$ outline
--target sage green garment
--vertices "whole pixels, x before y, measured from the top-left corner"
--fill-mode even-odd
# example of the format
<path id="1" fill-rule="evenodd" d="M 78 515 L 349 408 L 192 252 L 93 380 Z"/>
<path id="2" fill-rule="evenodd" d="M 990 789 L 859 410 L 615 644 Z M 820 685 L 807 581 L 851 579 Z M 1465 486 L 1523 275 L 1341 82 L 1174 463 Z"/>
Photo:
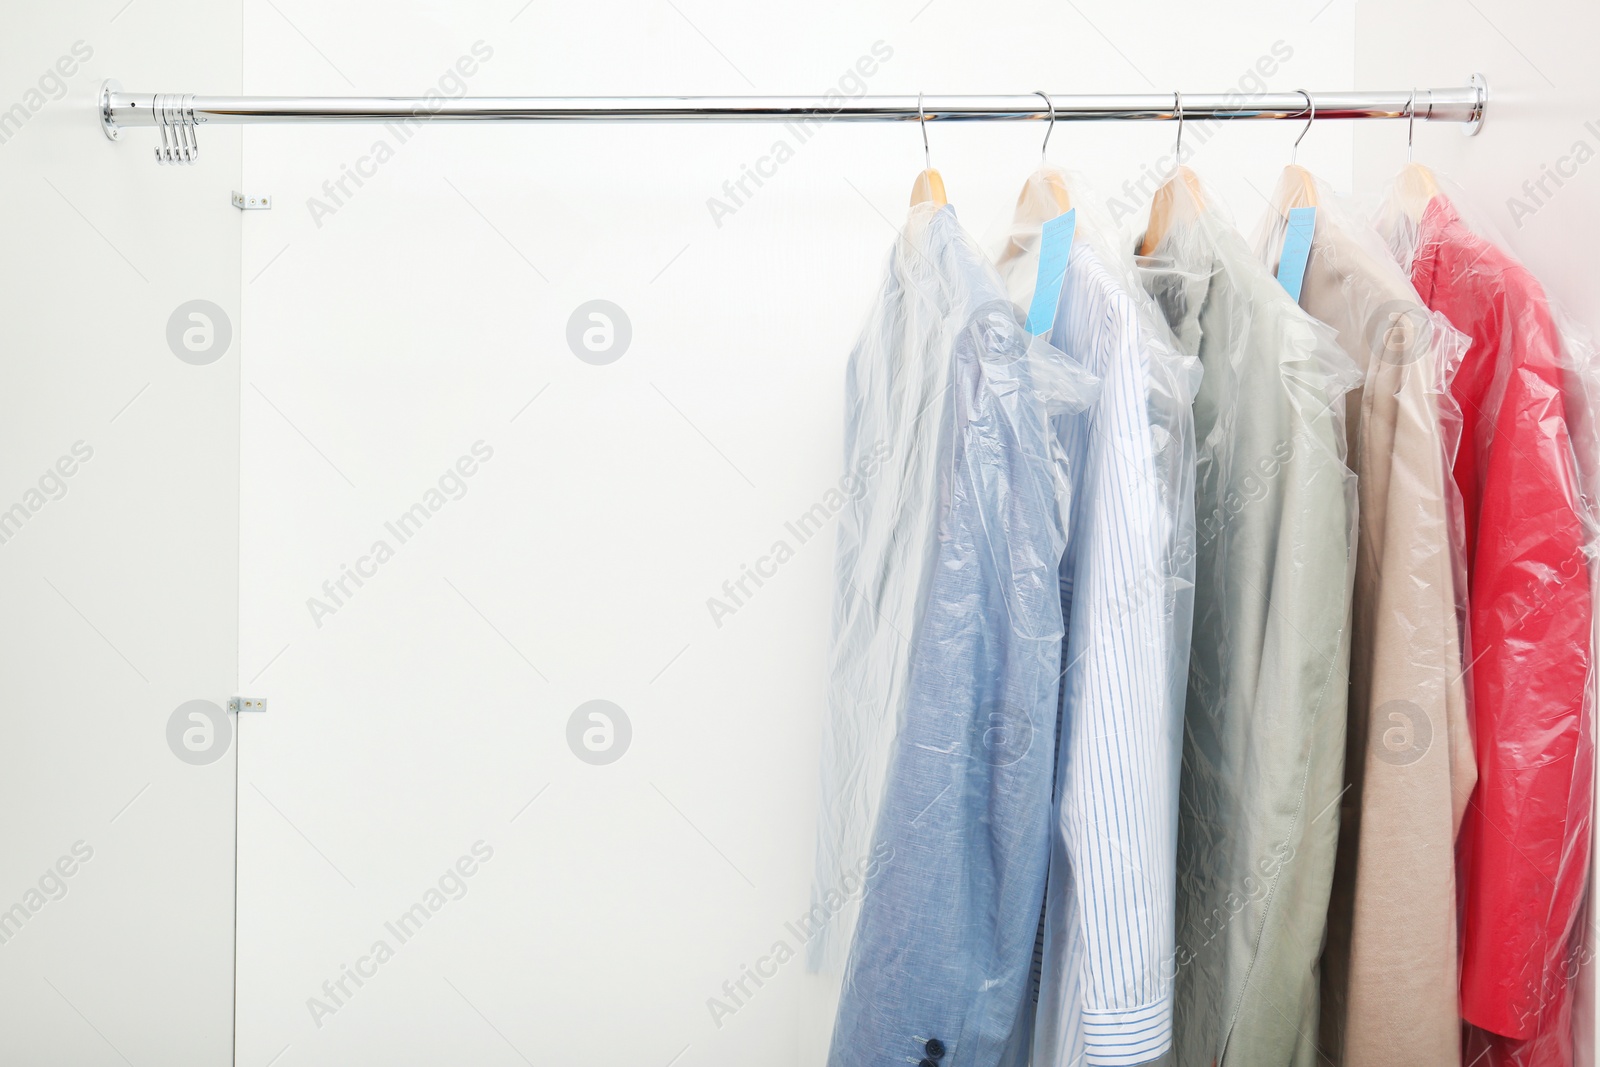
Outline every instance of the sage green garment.
<path id="1" fill-rule="evenodd" d="M 1178 1067 L 1314 1067 L 1317 1063 L 1319 965 L 1337 846 L 1345 745 L 1349 622 L 1355 518 L 1354 478 L 1344 463 L 1343 395 L 1358 379 L 1328 330 L 1301 311 L 1226 220 L 1189 202 L 1143 266 L 1147 288 L 1156 296 L 1185 351 L 1198 352 L 1205 373 L 1195 404 L 1197 445 L 1197 582 L 1181 783 L 1175 1026 Z"/>

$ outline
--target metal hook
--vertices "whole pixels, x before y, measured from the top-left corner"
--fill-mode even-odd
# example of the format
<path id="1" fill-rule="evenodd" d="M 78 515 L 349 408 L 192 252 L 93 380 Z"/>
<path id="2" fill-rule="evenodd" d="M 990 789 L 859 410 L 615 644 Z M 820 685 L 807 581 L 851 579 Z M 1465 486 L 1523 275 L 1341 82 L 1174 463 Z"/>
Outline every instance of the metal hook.
<path id="1" fill-rule="evenodd" d="M 195 114 L 193 105 L 194 97 L 190 93 L 185 99 L 185 106 L 191 152 L 189 160 L 191 164 L 197 162 L 199 148 L 197 135 L 198 125 L 198 120 Z"/>
<path id="2" fill-rule="evenodd" d="M 1174 153 L 1175 160 L 1181 163 L 1181 149 L 1184 121 L 1184 115 L 1180 92 L 1174 91 L 1176 116 L 1178 124 L 1176 142 Z"/>
<path id="3" fill-rule="evenodd" d="M 172 142 L 165 155 L 166 162 L 170 165 L 176 165 L 179 161 L 179 132 L 175 110 L 176 104 L 172 94 L 167 94 L 164 101 L 163 112 L 164 119 L 172 137 Z"/>
<path id="4" fill-rule="evenodd" d="M 161 137 L 161 143 L 154 151 L 157 164 L 167 164 L 170 160 L 170 149 L 168 141 L 168 119 L 166 103 L 166 94 L 157 94 L 154 100 L 153 105 L 156 112 L 158 129 Z"/>
<path id="5" fill-rule="evenodd" d="M 176 110 L 176 101 L 173 94 L 165 94 L 163 105 L 163 118 L 165 125 L 164 132 L 170 132 L 172 140 L 165 152 L 165 162 L 170 165 L 177 165 L 181 160 L 180 156 L 181 146 Z"/>
<path id="6" fill-rule="evenodd" d="M 1315 106 L 1314 99 L 1308 91 L 1301 89 L 1297 91 L 1305 98 L 1309 112 L 1308 122 L 1294 142 L 1291 155 L 1291 165 L 1296 165 L 1298 149 L 1299 145 L 1311 128 L 1315 120 Z"/>
<path id="7" fill-rule="evenodd" d="M 178 108 L 178 118 L 179 124 L 177 128 L 180 145 L 180 161 L 187 165 L 193 165 L 195 158 L 193 128 L 191 124 L 185 99 L 180 96 Z"/>
<path id="8" fill-rule="evenodd" d="M 1040 95 L 1045 101 L 1049 107 L 1049 125 L 1041 149 L 1041 159 L 1045 158 L 1048 143 L 1056 121 L 1056 115 L 1052 100 L 1048 94 L 1043 91 L 1035 91 L 1035 95 Z"/>
<path id="9" fill-rule="evenodd" d="M 1413 146 L 1415 111 L 1416 94 L 1417 90 L 1414 86 L 1407 108 L 1408 116 L 1408 136 L 1407 140 L 1408 156 L 1408 163 L 1413 162 Z"/>
<path id="10" fill-rule="evenodd" d="M 926 117 L 923 106 L 923 93 L 919 89 L 918 102 L 919 125 L 921 129 L 925 152 L 925 169 L 931 169 L 931 157 L 926 130 Z"/>

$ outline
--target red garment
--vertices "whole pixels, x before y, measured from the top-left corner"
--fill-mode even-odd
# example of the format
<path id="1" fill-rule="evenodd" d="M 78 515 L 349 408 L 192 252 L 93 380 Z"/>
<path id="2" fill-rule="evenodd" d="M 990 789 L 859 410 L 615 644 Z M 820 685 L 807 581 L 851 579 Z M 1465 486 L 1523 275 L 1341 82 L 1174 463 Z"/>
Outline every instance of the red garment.
<path id="1" fill-rule="evenodd" d="M 1572 973 L 1570 954 L 1589 864 L 1593 740 L 1586 707 L 1592 608 L 1579 485 L 1562 388 L 1561 340 L 1539 282 L 1507 254 L 1466 228 L 1448 201 L 1437 196 L 1424 212 L 1412 279 L 1421 299 L 1472 340 L 1451 388 L 1466 420 L 1454 472 L 1465 506 L 1471 657 L 1478 780 L 1460 832 L 1458 881 L 1462 898 L 1461 1014 L 1468 1023 L 1490 1032 L 1471 1039 L 1469 1057 L 1488 1047 L 1487 1064 L 1568 1067 L 1574 1060 L 1567 987 Z"/>

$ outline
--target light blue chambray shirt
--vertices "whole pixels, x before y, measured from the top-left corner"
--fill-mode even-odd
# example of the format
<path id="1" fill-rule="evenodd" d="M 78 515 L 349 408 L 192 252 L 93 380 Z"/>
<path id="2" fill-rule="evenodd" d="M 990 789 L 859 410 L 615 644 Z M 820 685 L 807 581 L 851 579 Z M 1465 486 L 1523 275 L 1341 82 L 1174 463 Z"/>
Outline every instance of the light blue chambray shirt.
<path id="1" fill-rule="evenodd" d="M 1050 421 L 1053 414 L 1085 408 L 1096 390 L 1093 377 L 1025 333 L 998 276 L 945 207 L 913 239 L 917 270 L 900 269 L 909 257 L 899 248 L 884 284 L 883 302 L 867 329 L 890 335 L 925 314 L 898 305 L 933 302 L 949 331 L 948 388 L 941 390 L 936 546 L 919 613 L 909 636 L 908 675 L 873 835 L 874 855 L 889 856 L 867 883 L 850 949 L 829 1057 L 830 1067 L 882 1067 L 921 1060 L 933 1039 L 945 1046 L 943 1063 L 963 1067 L 1025 1067 L 1032 1028 L 1032 964 L 1045 890 L 1051 819 L 1051 792 L 1063 622 L 1058 570 L 1066 542 L 1063 518 L 1069 473 Z M 851 362 L 891 358 L 905 347 L 896 337 L 862 335 Z M 841 561 L 856 559 L 849 525 L 841 527 Z M 839 596 L 846 603 L 860 596 L 854 582 L 841 582 Z M 892 500 L 870 499 L 862 507 L 892 506 Z M 868 397 L 851 405 L 851 424 Z"/>

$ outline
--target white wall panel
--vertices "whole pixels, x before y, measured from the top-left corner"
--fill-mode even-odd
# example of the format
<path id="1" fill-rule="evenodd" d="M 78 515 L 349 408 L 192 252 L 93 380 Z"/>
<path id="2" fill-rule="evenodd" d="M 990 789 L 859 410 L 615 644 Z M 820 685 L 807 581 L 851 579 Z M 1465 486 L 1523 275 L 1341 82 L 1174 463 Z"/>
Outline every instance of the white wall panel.
<path id="1" fill-rule="evenodd" d="M 7 4 L 0 20 L 0 202 L 5 203 L 0 258 L 0 669 L 0 809 L 6 813 L 0 859 L 0 1062 L 10 1065 L 226 1064 L 231 1060 L 233 989 L 233 813 L 236 751 L 223 733 L 201 736 L 169 746 L 169 724 L 182 704 L 207 701 L 226 733 L 237 659 L 239 218 L 228 201 L 242 174 L 238 129 L 203 130 L 200 162 L 192 168 L 156 166 L 148 137 L 115 146 L 100 133 L 95 101 L 103 77 L 154 90 L 237 91 L 241 79 L 238 7 L 167 0 L 109 0 L 99 3 Z M 169 319 L 195 299 L 215 305 L 233 333 L 225 349 L 217 332 L 205 353 L 169 347 Z"/>

